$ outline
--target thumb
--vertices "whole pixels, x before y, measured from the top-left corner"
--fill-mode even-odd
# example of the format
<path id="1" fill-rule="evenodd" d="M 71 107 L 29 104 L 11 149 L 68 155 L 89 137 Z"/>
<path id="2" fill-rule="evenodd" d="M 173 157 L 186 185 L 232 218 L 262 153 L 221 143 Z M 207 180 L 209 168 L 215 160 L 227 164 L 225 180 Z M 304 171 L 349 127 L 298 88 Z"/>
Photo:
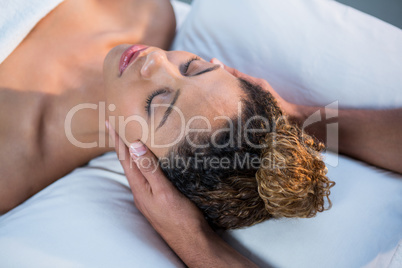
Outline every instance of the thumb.
<path id="1" fill-rule="evenodd" d="M 215 58 L 214 58 L 209 62 L 220 65 L 222 67 L 227 71 L 234 76 L 238 78 L 241 78 L 246 80 L 250 77 L 249 76 L 241 72 L 234 68 L 227 66 L 217 59 Z"/>

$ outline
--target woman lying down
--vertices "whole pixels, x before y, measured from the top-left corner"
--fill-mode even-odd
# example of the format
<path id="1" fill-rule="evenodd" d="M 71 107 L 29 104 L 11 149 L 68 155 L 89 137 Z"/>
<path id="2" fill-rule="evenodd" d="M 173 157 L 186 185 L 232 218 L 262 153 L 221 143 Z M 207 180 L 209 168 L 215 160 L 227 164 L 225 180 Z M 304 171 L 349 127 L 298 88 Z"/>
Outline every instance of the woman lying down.
<path id="1" fill-rule="evenodd" d="M 108 111 L 108 118 L 119 123 L 118 132 L 123 139 L 133 141 L 140 140 L 146 144 L 160 161 L 163 171 L 178 189 L 193 201 L 205 214 L 210 223 L 220 228 L 237 228 L 251 225 L 273 217 L 312 217 L 318 212 L 324 210 L 324 203 L 334 183 L 326 177 L 326 167 L 319 154 L 324 146 L 292 124 L 287 120 L 272 93 L 255 84 L 236 77 L 224 70 L 223 65 L 206 61 L 188 52 L 174 51 L 167 52 L 158 48 L 139 45 L 129 46 L 123 45 L 115 48 L 106 57 L 104 71 L 107 105 L 113 105 L 113 111 Z"/>
<path id="2" fill-rule="evenodd" d="M 319 107 L 306 107 L 285 102 L 265 81 L 253 78 L 225 66 L 216 59 L 208 61 L 187 52 L 162 50 L 169 47 L 175 30 L 174 14 L 169 2 L 160 0 L 93 1 L 67 0 L 47 15 L 0 66 L 1 122 L 0 142 L 1 146 L 0 211 L 5 213 L 75 168 L 116 147 L 132 189 L 136 205 L 182 260 L 189 266 L 227 265 L 232 264 L 251 266 L 250 262 L 222 241 L 209 226 L 227 229 L 249 226 L 268 219 L 284 217 L 312 217 L 330 206 L 329 195 L 333 182 L 326 177 L 326 167 L 320 156 L 325 140 L 325 123 L 317 123 L 308 130 L 312 137 L 299 127 L 314 112 L 339 114 L 340 140 L 339 151 L 395 172 L 402 172 L 398 162 L 402 150 L 398 138 L 402 131 L 400 124 L 393 123 L 401 117 L 401 110 L 373 111 L 359 111 L 349 110 L 333 111 Z M 109 122 L 107 131 L 104 124 L 106 118 Z M 118 45 L 123 43 L 147 45 Z M 86 17 L 84 22 L 75 20 Z"/>

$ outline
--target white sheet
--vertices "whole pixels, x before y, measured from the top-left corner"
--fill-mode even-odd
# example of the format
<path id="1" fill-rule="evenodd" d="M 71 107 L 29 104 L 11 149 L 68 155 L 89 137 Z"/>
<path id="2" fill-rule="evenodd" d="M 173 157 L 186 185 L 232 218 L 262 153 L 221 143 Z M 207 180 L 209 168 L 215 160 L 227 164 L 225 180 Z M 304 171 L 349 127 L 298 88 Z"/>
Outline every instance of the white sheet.
<path id="1" fill-rule="evenodd" d="M 0 65 L 28 34 L 36 24 L 54 8 L 64 0 L 1 0 L 0 3 Z"/>
<path id="2" fill-rule="evenodd" d="M 80 168 L 48 187 L 12 211 L 0 217 L 0 267 L 153 267 L 182 267 L 181 262 L 133 205 L 133 199 L 121 167 L 114 153 L 110 153 L 91 162 L 88 166 Z"/>

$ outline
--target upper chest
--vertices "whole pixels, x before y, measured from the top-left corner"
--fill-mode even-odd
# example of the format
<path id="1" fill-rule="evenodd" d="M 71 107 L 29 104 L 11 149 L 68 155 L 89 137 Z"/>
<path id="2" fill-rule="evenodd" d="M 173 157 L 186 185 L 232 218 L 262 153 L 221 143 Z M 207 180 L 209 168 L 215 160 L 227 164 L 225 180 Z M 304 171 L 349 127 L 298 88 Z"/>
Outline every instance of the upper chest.
<path id="1" fill-rule="evenodd" d="M 167 48 L 173 35 L 171 29 L 174 29 L 174 17 L 169 2 L 165 0 L 121 0 L 117 1 L 107 0 L 66 0 L 39 22 L 24 40 L 0 66 L 0 87 L 26 91 L 26 90 L 52 94 L 60 94 L 73 88 L 88 88 L 87 84 L 95 80 L 97 85 L 102 77 L 103 60 L 110 49 L 117 45 L 124 43 L 142 43 Z"/>
<path id="2" fill-rule="evenodd" d="M 31 32 L 15 50 L 0 66 L 0 105 L 3 109 L 0 115 L 0 124 L 9 126 L 2 131 L 10 137 L 18 137 L 19 133 L 37 132 L 37 126 L 45 121 L 46 128 L 59 129 L 62 133 L 64 120 L 68 112 L 77 105 L 84 103 L 98 103 L 103 100 L 103 80 L 102 76 L 103 60 L 111 48 L 122 43 L 142 43 L 161 47 L 166 49 L 169 45 L 174 33 L 174 15 L 168 0 L 66 0 L 39 22 Z M 97 113 L 88 109 L 73 120 L 80 126 L 76 129 L 84 131 L 97 127 L 96 119 Z M 156 23 L 152 22 L 156 16 L 160 19 Z"/>

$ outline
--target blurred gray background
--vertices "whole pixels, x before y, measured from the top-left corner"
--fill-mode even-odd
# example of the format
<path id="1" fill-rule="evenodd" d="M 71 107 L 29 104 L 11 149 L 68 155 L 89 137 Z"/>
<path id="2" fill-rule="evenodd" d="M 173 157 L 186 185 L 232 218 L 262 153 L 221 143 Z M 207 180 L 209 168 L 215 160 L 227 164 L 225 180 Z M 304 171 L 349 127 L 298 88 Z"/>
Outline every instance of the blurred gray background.
<path id="1" fill-rule="evenodd" d="M 402 29 L 402 0 L 337 0 L 337 1 L 355 8 L 359 10 L 374 16 L 378 18 Z M 187 3 L 192 3 L 192 0 L 179 0 Z"/>

